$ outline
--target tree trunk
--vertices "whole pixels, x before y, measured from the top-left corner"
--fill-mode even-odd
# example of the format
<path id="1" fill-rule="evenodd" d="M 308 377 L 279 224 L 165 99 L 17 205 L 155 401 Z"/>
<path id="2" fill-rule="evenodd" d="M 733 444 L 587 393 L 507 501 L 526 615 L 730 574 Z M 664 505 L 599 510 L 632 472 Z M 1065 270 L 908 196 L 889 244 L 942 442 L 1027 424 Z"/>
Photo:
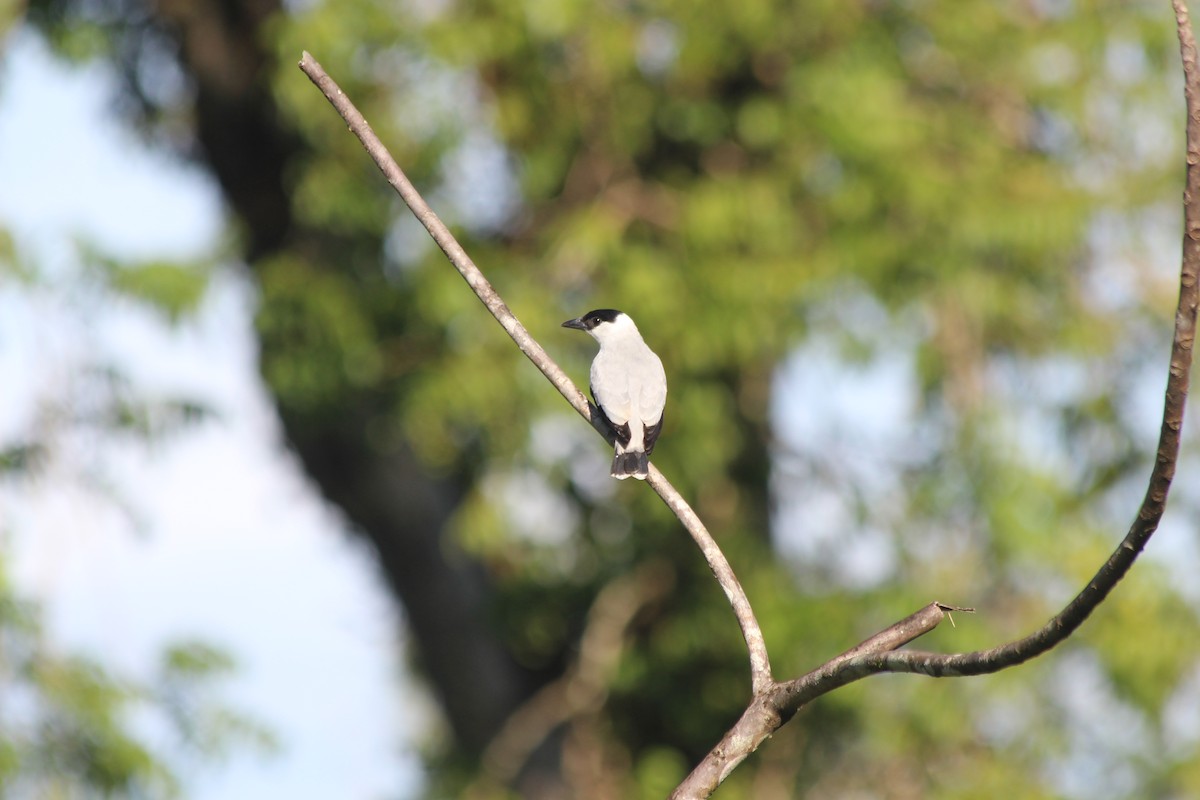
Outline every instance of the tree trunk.
<path id="1" fill-rule="evenodd" d="M 452 555 L 443 538 L 445 526 L 464 493 L 467 478 L 432 479 L 407 449 L 385 454 L 370 446 L 366 424 L 372 415 L 348 409 L 338 419 L 315 425 L 311 417 L 299 417 L 279 409 L 289 442 L 321 492 L 343 510 L 355 528 L 374 544 L 391 589 L 403 605 L 419 656 L 462 752 L 477 755 L 517 705 L 535 688 L 535 678 L 516 664 L 488 622 L 490 586 L 484 571 L 465 557 Z M 163 0 L 150 6 L 156 25 L 178 45 L 180 63 L 195 85 L 195 132 L 200 151 L 244 229 L 249 264 L 278 253 L 294 242 L 311 241 L 319 232 L 298 230 L 286 188 L 285 170 L 301 153 L 301 141 L 282 124 L 269 88 L 270 56 L 261 45 L 264 24 L 272 14 L 281 13 L 279 0 Z"/>

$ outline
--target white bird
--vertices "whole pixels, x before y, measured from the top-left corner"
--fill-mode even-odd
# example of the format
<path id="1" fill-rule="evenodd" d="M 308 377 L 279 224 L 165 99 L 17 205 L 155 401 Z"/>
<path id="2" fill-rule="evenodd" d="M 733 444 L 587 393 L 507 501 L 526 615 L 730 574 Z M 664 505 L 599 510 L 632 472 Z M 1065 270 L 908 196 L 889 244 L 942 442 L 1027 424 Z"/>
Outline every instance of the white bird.
<path id="1" fill-rule="evenodd" d="M 660 359 L 646 344 L 633 321 L 626 313 L 613 309 L 596 309 L 578 318 L 564 322 L 561 326 L 586 331 L 599 343 L 600 349 L 591 366 L 590 387 L 594 401 L 617 435 L 611 475 L 621 481 L 631 476 L 644 481 L 648 476 L 648 458 L 661 431 L 667 388 L 665 372 Z"/>

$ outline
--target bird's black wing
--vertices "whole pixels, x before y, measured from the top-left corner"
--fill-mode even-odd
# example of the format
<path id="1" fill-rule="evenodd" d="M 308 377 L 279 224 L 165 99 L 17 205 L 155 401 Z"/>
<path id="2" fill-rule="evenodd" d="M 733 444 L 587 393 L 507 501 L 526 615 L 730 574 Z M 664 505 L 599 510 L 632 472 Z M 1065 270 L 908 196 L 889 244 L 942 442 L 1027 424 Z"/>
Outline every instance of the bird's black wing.
<path id="1" fill-rule="evenodd" d="M 589 383 L 589 390 L 592 396 L 593 402 L 596 407 L 600 412 L 609 429 L 613 431 L 617 439 L 620 443 L 622 447 L 627 446 L 631 438 L 631 434 L 628 423 L 618 426 L 614 424 L 597 400 L 594 389 Z M 654 435 L 657 436 L 657 430 Z"/>
<path id="2" fill-rule="evenodd" d="M 644 432 L 644 442 L 646 455 L 649 456 L 652 452 L 663 425 L 663 421 L 665 418 L 665 412 L 655 424 L 646 428 Z M 626 427 L 626 436 L 628 437 L 627 425 Z"/>

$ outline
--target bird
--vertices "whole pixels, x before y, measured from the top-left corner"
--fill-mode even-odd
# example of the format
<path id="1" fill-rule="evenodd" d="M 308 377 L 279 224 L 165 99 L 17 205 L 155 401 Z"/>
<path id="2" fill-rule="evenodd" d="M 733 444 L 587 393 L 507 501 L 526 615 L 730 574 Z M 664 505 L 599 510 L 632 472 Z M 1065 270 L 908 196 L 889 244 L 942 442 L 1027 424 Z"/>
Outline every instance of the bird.
<path id="1" fill-rule="evenodd" d="M 562 322 L 562 327 L 585 331 L 599 343 L 600 348 L 590 367 L 590 388 L 593 400 L 616 435 L 615 451 L 611 472 L 612 477 L 622 480 L 632 477 L 645 481 L 648 476 L 648 459 L 661 431 L 667 391 L 666 375 L 660 358 L 647 346 L 634 322 L 627 314 L 615 309 L 594 309 L 580 317 Z"/>

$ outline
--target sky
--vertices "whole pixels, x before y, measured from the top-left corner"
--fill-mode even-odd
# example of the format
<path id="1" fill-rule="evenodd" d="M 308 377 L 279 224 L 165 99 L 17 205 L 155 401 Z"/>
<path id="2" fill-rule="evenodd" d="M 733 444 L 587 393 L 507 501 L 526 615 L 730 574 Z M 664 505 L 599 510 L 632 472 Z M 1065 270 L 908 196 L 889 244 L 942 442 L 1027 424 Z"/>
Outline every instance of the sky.
<path id="1" fill-rule="evenodd" d="M 237 756 L 220 765 L 189 765 L 183 776 L 191 799 L 412 797 L 420 787 L 419 741 L 433 708 L 402 668 L 402 623 L 368 551 L 318 497 L 288 453 L 258 373 L 252 323 L 254 292 L 235 264 L 219 270 L 196 316 L 170 326 L 158 313 L 137 303 L 70 288 L 78 240 L 122 258 L 195 258 L 210 253 L 224 230 L 218 193 L 202 173 L 148 150 L 110 114 L 115 82 L 100 66 L 73 68 L 58 64 L 34 35 L 17 31 L 5 44 L 0 83 L 0 225 L 14 235 L 20 252 L 37 261 L 44 279 L 35 287 L 0 284 L 0 444 L 30 428 L 55 432 L 47 469 L 31 486 L 0 488 L 0 534 L 7 536 L 8 566 L 20 591 L 41 601 L 47 633 L 56 649 L 91 654 L 120 673 L 149 677 L 163 646 L 182 639 L 201 639 L 228 651 L 239 665 L 220 698 L 275 731 L 283 748 L 275 757 Z M 197 397 L 214 412 L 208 419 L 147 445 L 65 425 L 59 415 L 90 391 L 81 366 L 111 363 L 124 372 L 139 397 Z"/>

